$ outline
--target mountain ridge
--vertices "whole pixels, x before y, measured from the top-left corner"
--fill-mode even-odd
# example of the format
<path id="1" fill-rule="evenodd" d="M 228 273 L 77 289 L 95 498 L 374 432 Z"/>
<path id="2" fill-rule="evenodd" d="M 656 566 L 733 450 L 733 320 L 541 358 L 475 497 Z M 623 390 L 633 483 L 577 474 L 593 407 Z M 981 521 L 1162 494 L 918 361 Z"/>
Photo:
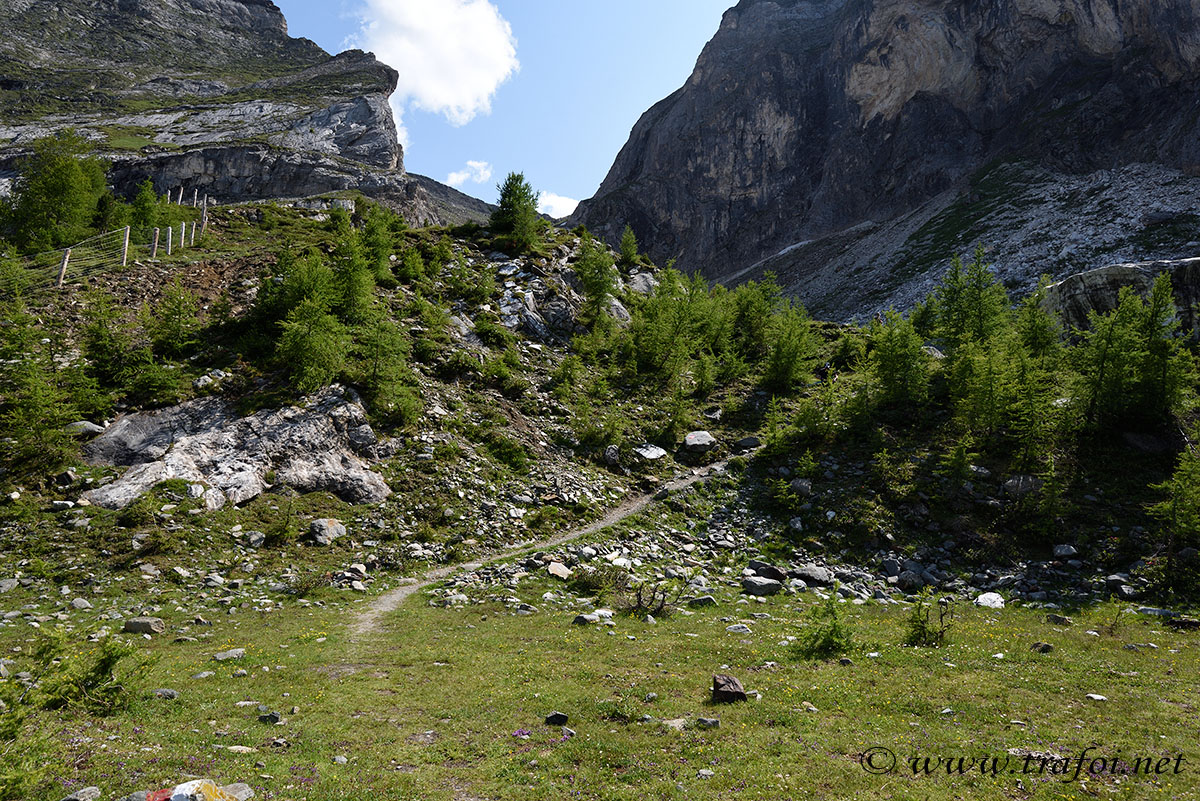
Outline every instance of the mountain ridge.
<path id="1" fill-rule="evenodd" d="M 1036 170 L 1087 176 L 1144 162 L 1173 170 L 1188 183 L 1199 162 L 1194 81 L 1200 61 L 1199 10 L 1191 3 L 1100 3 L 994 0 L 967 8 L 940 0 L 835 0 L 780 2 L 745 0 L 729 10 L 684 86 L 645 112 L 595 197 L 582 203 L 573 218 L 613 242 L 628 222 L 656 260 L 679 259 L 681 265 L 717 281 L 745 270 L 796 243 L 840 235 L 861 225 L 886 226 L 933 203 L 935 216 L 972 197 L 972 186 L 998 164 L 1029 163 Z M 1169 249 L 1135 253 L 1097 252 L 1082 264 L 1052 264 L 1054 274 L 1120 261 L 1181 255 Z M 810 279 L 823 286 L 834 279 L 819 259 L 804 265 L 788 290 L 807 301 Z M 1023 287 L 1036 281 L 1037 271 L 1011 253 L 995 252 L 1002 274 Z M 897 271 L 900 247 L 865 247 L 854 266 L 864 269 L 888 261 L 883 278 Z M 856 304 L 831 304 L 830 311 L 840 316 L 874 307 L 857 286 L 847 287 Z M 1046 245 L 1042 260 L 1054 262 L 1074 232 L 1068 219 L 1059 223 L 1065 234 Z M 920 255 L 942 267 L 955 252 Z M 1187 213 L 1167 197 L 1161 200 L 1169 214 Z M 973 249 L 976 240 L 950 243 L 961 251 Z"/>

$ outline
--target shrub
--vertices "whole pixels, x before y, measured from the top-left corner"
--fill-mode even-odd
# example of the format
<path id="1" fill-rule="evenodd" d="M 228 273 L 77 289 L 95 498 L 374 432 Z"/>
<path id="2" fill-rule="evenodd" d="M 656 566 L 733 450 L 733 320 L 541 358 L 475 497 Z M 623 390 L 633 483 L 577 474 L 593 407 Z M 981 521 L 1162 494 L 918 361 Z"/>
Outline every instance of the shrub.
<path id="1" fill-rule="evenodd" d="M 585 596 L 594 596 L 598 599 L 614 594 L 623 593 L 629 586 L 631 579 L 631 575 L 628 571 L 609 564 L 602 564 L 593 568 L 582 566 L 575 570 L 567 583 L 568 588 L 575 594 Z"/>
<path id="2" fill-rule="evenodd" d="M 854 646 L 852 628 L 842 615 L 836 600 L 836 592 L 810 612 L 810 622 L 795 646 L 798 654 L 806 659 L 826 659 L 842 655 L 852 650 Z"/>
<path id="3" fill-rule="evenodd" d="M 105 715 L 122 709 L 131 698 L 123 682 L 138 677 L 147 670 L 149 663 L 144 660 L 129 663 L 130 658 L 138 653 L 137 647 L 123 642 L 112 636 L 101 638 L 98 647 L 85 652 L 66 653 L 66 635 L 59 629 L 41 638 L 34 656 L 44 673 L 38 687 L 39 704 L 48 709 L 78 709 L 90 714 Z"/>
<path id="4" fill-rule="evenodd" d="M 764 376 L 764 384 L 771 389 L 783 393 L 788 393 L 794 390 L 797 384 L 806 380 L 810 374 L 809 366 L 815 353 L 816 345 L 808 315 L 803 306 L 786 302 L 773 320 Z"/>
<path id="5" fill-rule="evenodd" d="M 425 276 L 425 263 L 419 250 L 412 248 L 405 250 L 398 261 L 394 271 L 396 276 L 400 281 L 410 284 L 422 280 Z"/>
<path id="6" fill-rule="evenodd" d="M 159 198 L 152 181 L 147 178 L 139 186 L 131 205 L 130 222 L 133 227 L 147 229 L 154 228 L 158 221 L 158 204 Z"/>
<path id="7" fill-rule="evenodd" d="M 929 384 L 928 358 L 923 349 L 923 345 L 912 324 L 894 311 L 888 311 L 884 324 L 875 326 L 872 333 L 872 345 L 871 364 L 873 376 L 880 386 L 883 403 L 893 405 L 907 405 L 920 403 L 926 398 Z"/>
<path id="8" fill-rule="evenodd" d="M 1179 557 L 1180 551 L 1188 547 L 1200 547 L 1200 455 L 1195 444 L 1189 443 L 1189 447 L 1180 457 L 1174 473 L 1169 480 L 1153 486 L 1154 490 L 1166 496 L 1163 500 L 1153 505 L 1150 510 L 1151 514 L 1162 525 L 1166 558 L 1162 589 L 1184 593 L 1195 593 L 1200 590 L 1200 565 L 1194 557 L 1188 565 Z M 1200 429 L 1193 432 L 1192 439 L 1200 442 Z"/>
<path id="9" fill-rule="evenodd" d="M 515 343 L 516 338 L 509 330 L 490 317 L 481 315 L 474 323 L 474 332 L 487 347 L 503 349 Z"/>
<path id="10" fill-rule="evenodd" d="M 931 621 L 933 604 L 930 603 L 928 590 L 926 590 L 912 607 L 906 626 L 905 645 L 912 647 L 940 647 L 945 644 L 953 618 L 953 599 L 948 597 L 940 598 L 937 603 L 938 617 L 936 624 Z"/>
<path id="11" fill-rule="evenodd" d="M 161 301 L 151 312 L 144 311 L 145 328 L 155 352 L 168 357 L 177 358 L 195 345 L 200 325 L 198 314 L 199 303 L 195 294 L 183 288 L 177 277 L 167 288 Z"/>

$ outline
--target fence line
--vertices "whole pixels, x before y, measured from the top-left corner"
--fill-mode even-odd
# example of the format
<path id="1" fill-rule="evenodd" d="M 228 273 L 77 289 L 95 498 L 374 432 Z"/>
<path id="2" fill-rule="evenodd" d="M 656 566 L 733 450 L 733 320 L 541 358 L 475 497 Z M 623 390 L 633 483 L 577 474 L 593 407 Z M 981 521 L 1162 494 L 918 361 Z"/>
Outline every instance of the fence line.
<path id="1" fill-rule="evenodd" d="M 9 295 L 18 289 L 33 292 L 62 287 L 114 269 L 127 266 L 131 260 L 139 258 L 156 258 L 194 247 L 198 236 L 203 237 L 208 225 L 208 210 L 216 204 L 206 195 L 202 197 L 193 189 L 192 206 L 201 210 L 200 222 L 181 222 L 155 228 L 136 228 L 128 226 L 94 236 L 68 247 L 31 255 L 20 259 L 25 274 L 6 277 L 0 288 L 0 295 Z M 175 196 L 174 204 L 184 205 L 182 186 Z"/>

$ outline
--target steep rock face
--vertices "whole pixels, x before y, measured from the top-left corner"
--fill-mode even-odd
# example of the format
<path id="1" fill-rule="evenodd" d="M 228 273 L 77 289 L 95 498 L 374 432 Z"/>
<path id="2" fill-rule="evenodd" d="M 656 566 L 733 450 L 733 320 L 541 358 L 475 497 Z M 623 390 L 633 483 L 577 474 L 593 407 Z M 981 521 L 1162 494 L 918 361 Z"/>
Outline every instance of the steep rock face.
<path id="1" fill-rule="evenodd" d="M 1128 286 L 1143 297 L 1148 296 L 1157 276 L 1165 272 L 1171 280 L 1182 335 L 1194 340 L 1200 337 L 1200 258 L 1182 260 L 1114 265 L 1077 274 L 1048 287 L 1045 306 L 1056 313 L 1067 327 L 1087 328 L 1089 312 L 1107 313 L 1116 308 L 1121 289 Z"/>
<path id="2" fill-rule="evenodd" d="M 125 193 L 149 176 L 161 192 L 182 187 L 229 201 L 298 197 L 356 188 L 398 206 L 415 220 L 439 222 L 447 218 L 477 217 L 473 210 L 457 207 L 453 196 L 435 199 L 407 176 L 388 97 L 396 87 L 398 74 L 368 53 L 353 50 L 331 57 L 309 40 L 290 38 L 282 12 L 269 0 L 13 0 L 0 8 L 7 35 L 0 42 L 0 173 L 11 173 L 32 140 L 71 126 L 93 140 L 114 165 L 110 180 Z"/>
<path id="3" fill-rule="evenodd" d="M 574 218 L 613 240 L 628 221 L 657 259 L 679 258 L 681 265 L 724 280 L 787 248 L 847 232 L 862 224 L 885 225 L 936 201 L 930 217 L 949 206 L 985 165 L 1014 160 L 1069 175 L 1147 161 L 1186 171 L 1200 163 L 1200 123 L 1195 114 L 1200 56 L 1200 5 L 1192 0 L 992 0 L 966 4 L 944 0 L 744 0 L 725 14 L 720 30 L 701 55 L 687 84 L 642 116 L 595 198 L 582 204 Z M 825 262 L 813 261 L 790 287 L 803 296 L 808 275 Z"/>

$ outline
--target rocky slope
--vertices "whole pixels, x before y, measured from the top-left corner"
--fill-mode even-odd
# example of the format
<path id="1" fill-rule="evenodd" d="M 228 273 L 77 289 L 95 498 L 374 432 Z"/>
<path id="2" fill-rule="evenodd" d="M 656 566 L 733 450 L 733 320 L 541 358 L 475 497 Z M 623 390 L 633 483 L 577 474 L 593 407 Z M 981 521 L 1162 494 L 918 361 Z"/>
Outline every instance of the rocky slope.
<path id="1" fill-rule="evenodd" d="M 728 282 L 774 269 L 790 289 L 826 315 L 849 317 L 913 298 L 950 255 L 985 239 L 1006 280 L 1026 286 L 1042 272 L 1063 274 L 1124 261 L 1180 256 L 1199 235 L 1190 213 L 1200 184 L 1192 175 L 1198 159 L 1195 79 L 1200 68 L 1200 10 L 1193 2 L 994 0 L 968 7 L 942 0 L 744 0 L 727 13 L 686 85 L 648 111 L 638 122 L 598 193 L 573 218 L 614 239 L 628 221 L 652 254 Z M 1165 237 L 1147 229 L 1166 221 L 1182 221 Z"/>
<path id="2" fill-rule="evenodd" d="M 480 205 L 446 193 L 432 194 L 406 174 L 388 98 L 396 87 L 397 73 L 367 53 L 352 50 L 332 57 L 309 40 L 290 38 L 282 12 L 269 0 L 102 0 L 88 3 L 17 0 L 0 8 L 0 21 L 9 33 L 0 44 L 0 171 L 10 171 L 33 139 L 72 126 L 94 141 L 114 164 L 111 181 L 123 191 L 149 176 L 161 191 L 182 187 L 224 201 L 302 197 L 351 189 L 389 201 L 419 221 L 478 219 Z"/>

